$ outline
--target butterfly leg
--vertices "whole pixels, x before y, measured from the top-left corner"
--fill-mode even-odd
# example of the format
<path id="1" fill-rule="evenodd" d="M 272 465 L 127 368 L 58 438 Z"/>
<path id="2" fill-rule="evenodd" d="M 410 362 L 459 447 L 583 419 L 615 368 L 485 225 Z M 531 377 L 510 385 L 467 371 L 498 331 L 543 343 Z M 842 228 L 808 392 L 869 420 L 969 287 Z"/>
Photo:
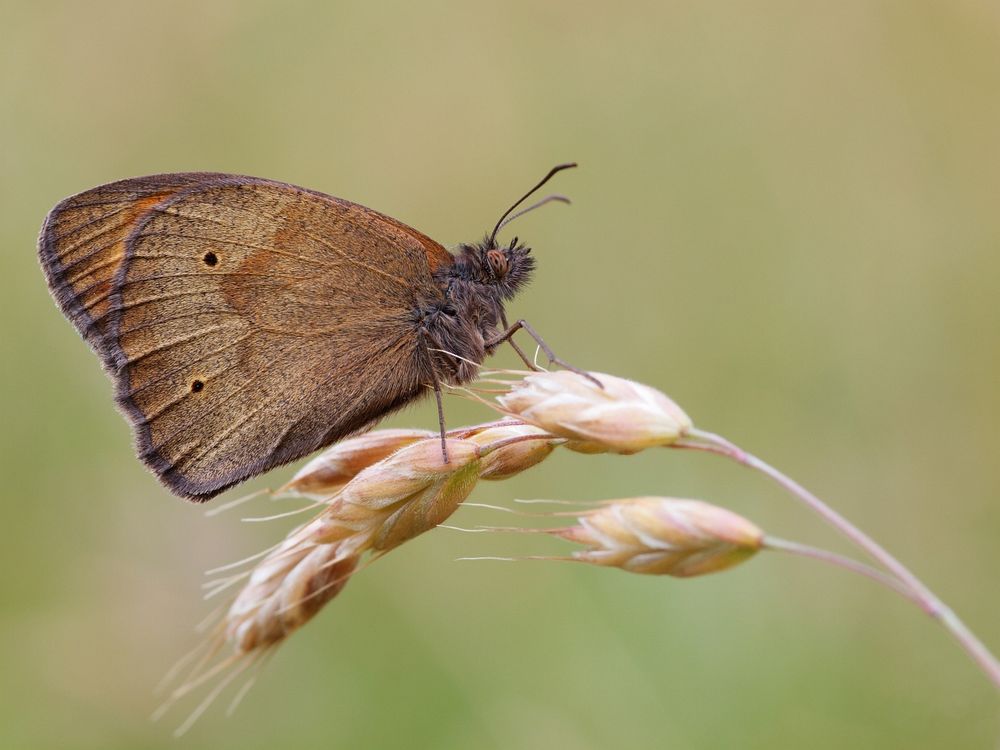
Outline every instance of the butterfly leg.
<path id="1" fill-rule="evenodd" d="M 522 349 L 521 349 L 510 335 L 506 340 L 529 369 L 533 371 L 539 371 L 540 369 L 533 360 L 529 359 Z M 500 319 L 505 332 L 510 326 L 503 311 L 500 311 Z M 503 342 L 502 338 L 497 343 Z"/>
<path id="2" fill-rule="evenodd" d="M 595 377 L 589 373 L 568 363 L 557 356 L 544 340 L 527 321 L 519 319 L 495 340 L 487 343 L 489 347 L 506 341 L 511 344 L 520 355 L 523 360 L 534 370 L 539 369 L 528 362 L 525 356 L 513 342 L 512 337 L 517 331 L 523 329 L 532 337 L 545 354 L 550 364 L 554 364 L 584 377 L 603 389 L 601 382 Z"/>
<path id="3" fill-rule="evenodd" d="M 443 407 L 441 390 L 436 371 L 434 373 L 433 385 L 437 408 L 441 446 L 443 461 L 445 464 L 449 463 L 446 440 L 446 426 Z"/>
<path id="4" fill-rule="evenodd" d="M 438 417 L 442 456 L 445 464 L 449 463 L 446 440 L 446 425 L 442 400 L 440 381 L 436 368 L 434 364 L 434 359 L 429 350 L 428 335 L 425 328 L 420 328 L 419 332 L 432 380 L 432 385 L 434 392 L 436 402 Z"/>

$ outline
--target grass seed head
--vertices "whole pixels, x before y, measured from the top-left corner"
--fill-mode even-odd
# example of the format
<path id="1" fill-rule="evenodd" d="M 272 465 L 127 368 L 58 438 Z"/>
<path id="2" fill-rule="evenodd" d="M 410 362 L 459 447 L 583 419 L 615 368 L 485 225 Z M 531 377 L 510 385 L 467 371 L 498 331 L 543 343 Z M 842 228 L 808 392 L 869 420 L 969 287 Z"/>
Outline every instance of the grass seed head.
<path id="1" fill-rule="evenodd" d="M 480 466 L 478 460 L 456 467 L 454 471 L 439 478 L 429 486 L 401 501 L 391 508 L 389 514 L 379 525 L 372 538 L 372 549 L 377 552 L 384 553 L 441 524 L 468 498 L 479 477 Z"/>
<path id="2" fill-rule="evenodd" d="M 574 559 L 597 565 L 618 567 L 636 573 L 689 577 L 722 571 L 749 558 L 762 547 L 764 534 L 756 525 L 735 513 L 701 501 L 654 497 L 615 500 L 597 509 L 579 515 L 578 525 L 551 531 L 555 535 L 590 547 L 572 554 Z"/>
<path id="3" fill-rule="evenodd" d="M 433 437 L 435 433 L 423 430 L 407 429 L 383 429 L 362 434 L 336 443 L 303 466 L 279 492 L 318 499 L 326 498 L 337 492 L 361 471 L 394 453 L 398 450 L 421 440 Z"/>
<path id="4" fill-rule="evenodd" d="M 224 621 L 225 635 L 239 652 L 246 653 L 278 644 L 313 617 L 324 605 L 341 591 L 361 560 L 358 548 L 365 541 L 360 537 L 348 537 L 335 543 L 319 544 L 313 541 L 321 518 L 317 519 L 291 534 L 253 569 L 247 582 L 231 604 Z"/>
<path id="5" fill-rule="evenodd" d="M 469 440 L 481 446 L 483 455 L 479 478 L 487 480 L 501 480 L 509 478 L 538 464 L 551 454 L 557 442 L 562 442 L 540 428 L 529 424 L 513 422 L 496 424 L 469 436 Z"/>
<path id="6" fill-rule="evenodd" d="M 321 608 L 341 591 L 358 565 L 359 557 L 337 558 L 333 545 L 323 545 L 311 548 L 287 573 L 285 577 L 272 582 L 276 584 L 272 591 L 253 590 L 248 585 L 234 602 L 227 615 L 226 637 L 240 652 L 247 653 L 279 643 L 311 619 Z"/>
<path id="7" fill-rule="evenodd" d="M 594 373 L 604 388 L 575 373 L 569 371 L 532 372 L 510 387 L 509 391 L 497 399 L 503 410 L 548 432 L 568 439 L 570 448 L 586 452 L 634 453 L 649 447 L 669 445 L 684 436 L 693 426 L 689 417 L 667 396 L 651 387 L 606 374 Z"/>
<path id="8" fill-rule="evenodd" d="M 449 463 L 443 461 L 439 439 L 431 438 L 404 447 L 356 474 L 316 518 L 294 532 L 252 569 L 249 580 L 233 601 L 224 622 L 226 637 L 243 653 L 277 644 L 306 622 L 343 589 L 366 552 L 384 553 L 441 523 L 466 499 L 479 477 L 481 448 L 468 440 L 447 440 Z"/>
<path id="9" fill-rule="evenodd" d="M 371 509 L 392 507 L 469 465 L 478 462 L 481 451 L 478 445 L 472 441 L 460 439 L 449 439 L 445 441 L 448 458 L 447 464 L 443 460 L 441 442 L 436 438 L 423 440 L 408 446 L 362 471 L 347 484 L 340 493 L 340 498 L 346 503 Z"/>

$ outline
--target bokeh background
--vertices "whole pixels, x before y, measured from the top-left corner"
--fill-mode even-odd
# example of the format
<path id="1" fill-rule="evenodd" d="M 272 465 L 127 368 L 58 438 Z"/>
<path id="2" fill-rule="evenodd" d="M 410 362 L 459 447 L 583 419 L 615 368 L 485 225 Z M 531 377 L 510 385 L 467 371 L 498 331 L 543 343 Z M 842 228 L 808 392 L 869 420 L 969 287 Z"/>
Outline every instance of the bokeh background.
<path id="1" fill-rule="evenodd" d="M 809 561 L 765 555 L 725 575 L 694 580 L 652 579 L 567 564 L 454 562 L 456 556 L 565 551 L 553 541 L 436 530 L 362 572 L 322 614 L 282 648 L 232 719 L 221 700 L 181 741 L 169 737 L 190 703 L 154 725 L 152 687 L 175 659 L 198 641 L 191 627 L 210 610 L 198 592 L 204 570 L 262 549 L 284 535 L 286 524 L 241 524 L 239 512 L 212 518 L 167 494 L 138 463 L 98 362 L 51 302 L 35 258 L 35 235 L 47 210 L 64 196 L 117 178 L 161 171 L 218 170 L 272 177 L 355 200 L 402 219 L 449 246 L 476 238 L 550 165 L 573 158 L 583 166 L 557 180 L 576 205 L 548 208 L 519 221 L 515 231 L 535 247 L 541 270 L 511 311 L 533 321 L 568 360 L 658 385 L 698 421 L 756 451 L 826 497 L 919 572 L 994 649 L 1000 648 L 1000 465 L 1000 55 L 1000 10 L 985 0 L 678 2 L 429 2 L 0 3 L 0 280 L 0 466 L 3 530 L 0 548 L 0 746 L 7 748 L 822 748 L 992 748 L 1000 731 L 996 693 L 954 642 L 912 607 L 866 581 Z M 734 508 L 777 534 L 846 551 L 839 539 L 767 482 L 713 457 L 660 450 L 629 458 L 561 454 L 512 481 L 479 486 L 476 501 L 506 504 L 516 497 L 596 499 L 652 493 L 700 497 Z M 447 404 L 451 425 L 485 418 L 483 410 L 453 397 Z M 434 427 L 434 409 L 425 403 L 390 423 Z M 454 519 L 463 526 L 511 520 L 471 507 Z M 290 466 L 252 486 L 275 485 L 292 474 Z"/>

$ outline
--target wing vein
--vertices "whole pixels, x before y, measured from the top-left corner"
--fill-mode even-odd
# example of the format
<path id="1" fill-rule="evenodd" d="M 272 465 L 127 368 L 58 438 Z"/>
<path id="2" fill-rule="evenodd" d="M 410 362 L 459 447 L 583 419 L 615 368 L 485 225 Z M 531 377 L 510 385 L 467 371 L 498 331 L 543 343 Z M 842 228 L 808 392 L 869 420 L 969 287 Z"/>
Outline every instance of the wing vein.
<path id="1" fill-rule="evenodd" d="M 155 231 L 157 232 L 144 232 L 141 237 L 174 237 L 185 239 L 199 240 L 208 243 L 228 244 L 271 253 L 317 265 L 326 268 L 336 268 L 332 264 L 321 263 L 317 259 L 281 250 L 275 247 L 261 245 L 240 240 L 235 240 L 217 237 L 209 237 L 171 232 Z M 153 254 L 142 254 L 136 253 L 135 257 L 151 258 L 162 257 L 169 257 L 186 258 L 190 256 L 182 255 L 161 253 Z"/>
<path id="2" fill-rule="evenodd" d="M 201 310 L 165 318 L 158 319 L 118 331 L 119 337 L 155 326 L 188 318 L 206 315 L 235 317 L 242 320 L 243 316 L 237 313 L 221 309 L 215 308 L 210 310 Z"/>
<path id="3" fill-rule="evenodd" d="M 223 324 L 198 330 L 167 342 L 158 345 L 153 348 L 138 354 L 130 355 L 129 360 L 129 366 L 139 362 L 156 353 L 175 346 L 183 344 L 219 330 L 228 329 L 233 329 L 240 326 L 227 325 Z"/>
<path id="4" fill-rule="evenodd" d="M 217 349 L 207 353 L 190 362 L 169 371 L 137 388 L 132 388 L 124 397 L 130 399 L 151 387 L 186 369 L 191 365 L 196 364 L 200 364 L 211 357 L 222 353 L 237 346 L 251 336 L 253 333 L 248 333 L 243 336 Z"/>
<path id="5" fill-rule="evenodd" d="M 165 437 L 158 442 L 158 446 L 163 446 L 170 442 L 179 435 L 190 428 L 197 421 L 202 420 L 215 412 L 221 407 L 243 392 L 252 384 L 265 375 L 271 368 L 260 370 L 250 378 L 241 383 L 237 388 L 222 399 L 213 403 L 185 423 L 179 428 L 173 431 L 169 436 Z M 297 346 L 292 346 L 285 349 L 278 361 L 283 361 L 292 350 L 296 351 L 305 347 L 305 342 L 296 340 Z M 143 453 L 148 456 L 159 448 L 151 444 Z"/>
<path id="6" fill-rule="evenodd" d="M 251 419 L 270 405 L 270 401 L 266 400 L 262 400 L 254 409 L 240 416 L 240 419 L 217 435 L 206 445 L 202 449 L 198 454 L 189 459 L 190 463 L 195 463 L 224 441 L 230 435 Z"/>
<path id="7" fill-rule="evenodd" d="M 347 262 L 365 268 L 370 271 L 391 280 L 395 283 L 407 288 L 411 285 L 407 282 L 371 265 L 351 257 L 344 252 L 317 236 L 302 230 L 302 234 L 327 249 L 341 256 Z M 172 205 L 153 207 L 151 210 L 190 220 L 203 221 L 208 221 L 221 226 L 230 227 L 226 223 L 210 216 L 202 216 L 185 214 Z M 229 209 L 251 215 L 258 219 L 262 216 L 266 216 L 276 222 L 280 220 L 278 216 L 271 214 L 252 213 L 235 207 Z M 194 205 L 211 206 L 211 204 L 190 200 Z M 197 193 L 189 197 L 195 198 Z"/>

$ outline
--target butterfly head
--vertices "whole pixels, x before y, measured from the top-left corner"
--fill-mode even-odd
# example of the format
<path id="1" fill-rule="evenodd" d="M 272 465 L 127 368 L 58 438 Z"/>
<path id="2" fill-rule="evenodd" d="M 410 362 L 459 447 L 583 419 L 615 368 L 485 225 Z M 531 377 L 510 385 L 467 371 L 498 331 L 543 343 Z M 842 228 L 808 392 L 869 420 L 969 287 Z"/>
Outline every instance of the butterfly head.
<path id="1" fill-rule="evenodd" d="M 529 280 L 535 265 L 534 259 L 530 255 L 531 249 L 519 243 L 516 237 L 506 246 L 497 243 L 497 234 L 507 224 L 525 214 L 551 202 L 569 203 L 569 199 L 561 195 L 550 195 L 515 213 L 516 209 L 528 198 L 549 181 L 558 172 L 575 167 L 575 162 L 555 166 L 533 187 L 503 213 L 491 232 L 487 233 L 480 243 L 472 245 L 463 245 L 456 264 L 459 268 L 459 275 L 488 288 L 497 302 L 510 300 Z"/>
<path id="2" fill-rule="evenodd" d="M 535 266 L 535 261 L 531 254 L 531 249 L 520 243 L 516 237 L 508 244 L 499 246 L 488 236 L 478 243 L 462 246 L 460 255 L 457 260 L 457 264 L 462 270 L 461 276 L 486 288 L 499 300 L 507 301 L 513 298 L 524 285 L 529 281 Z"/>

